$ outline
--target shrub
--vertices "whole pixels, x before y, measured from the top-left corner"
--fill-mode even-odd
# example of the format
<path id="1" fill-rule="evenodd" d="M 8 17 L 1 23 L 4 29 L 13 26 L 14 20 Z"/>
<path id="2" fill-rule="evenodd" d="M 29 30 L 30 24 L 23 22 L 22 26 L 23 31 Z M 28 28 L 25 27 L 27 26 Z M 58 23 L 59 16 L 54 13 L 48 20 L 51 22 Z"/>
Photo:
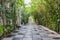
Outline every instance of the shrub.
<path id="1" fill-rule="evenodd" d="M 2 36 L 3 32 L 3 26 L 0 25 L 0 36 Z"/>

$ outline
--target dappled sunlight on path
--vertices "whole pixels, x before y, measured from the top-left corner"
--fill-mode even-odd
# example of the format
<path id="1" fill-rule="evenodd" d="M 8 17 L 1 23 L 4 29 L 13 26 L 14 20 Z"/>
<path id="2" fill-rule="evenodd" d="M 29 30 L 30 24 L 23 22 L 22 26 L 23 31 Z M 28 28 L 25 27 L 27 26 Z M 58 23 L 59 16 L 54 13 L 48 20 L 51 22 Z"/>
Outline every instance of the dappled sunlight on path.
<path id="1" fill-rule="evenodd" d="M 51 32 L 42 26 L 40 25 L 38 25 L 34 22 L 33 21 L 31 17 L 29 19 L 29 23 L 25 25 L 22 25 L 20 29 L 19 27 L 19 30 L 15 30 L 18 32 L 12 34 L 15 36 L 8 37 L 3 39 L 4 40 L 60 40 L 60 38 L 55 37 L 58 36 L 54 33 L 52 32 Z M 56 35 L 56 36 L 55 36 L 55 35 Z"/>

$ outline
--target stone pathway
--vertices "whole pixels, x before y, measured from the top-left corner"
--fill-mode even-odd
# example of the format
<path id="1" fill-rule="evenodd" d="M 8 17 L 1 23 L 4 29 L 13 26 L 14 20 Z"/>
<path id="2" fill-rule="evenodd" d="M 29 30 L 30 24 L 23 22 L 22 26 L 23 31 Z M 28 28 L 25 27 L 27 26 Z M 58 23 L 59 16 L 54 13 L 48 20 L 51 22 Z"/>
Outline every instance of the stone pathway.
<path id="1" fill-rule="evenodd" d="M 57 34 L 49 31 L 50 30 L 46 30 L 46 28 L 44 28 L 41 26 L 37 25 L 33 23 L 25 25 L 24 25 L 20 28 L 18 28 L 20 29 L 15 31 L 17 32 L 12 33 L 13 36 L 1 39 L 4 40 L 60 40 L 60 37 L 57 37 Z"/>

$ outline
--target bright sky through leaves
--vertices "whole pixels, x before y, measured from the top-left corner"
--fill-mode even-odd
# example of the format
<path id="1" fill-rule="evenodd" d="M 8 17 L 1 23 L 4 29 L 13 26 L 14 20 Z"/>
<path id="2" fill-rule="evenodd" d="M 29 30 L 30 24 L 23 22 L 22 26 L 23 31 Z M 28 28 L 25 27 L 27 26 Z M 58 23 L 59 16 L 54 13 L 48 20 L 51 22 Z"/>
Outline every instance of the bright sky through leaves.
<path id="1" fill-rule="evenodd" d="M 31 4 L 31 0 L 24 0 L 25 6 L 26 7 L 31 7 L 30 2 Z"/>

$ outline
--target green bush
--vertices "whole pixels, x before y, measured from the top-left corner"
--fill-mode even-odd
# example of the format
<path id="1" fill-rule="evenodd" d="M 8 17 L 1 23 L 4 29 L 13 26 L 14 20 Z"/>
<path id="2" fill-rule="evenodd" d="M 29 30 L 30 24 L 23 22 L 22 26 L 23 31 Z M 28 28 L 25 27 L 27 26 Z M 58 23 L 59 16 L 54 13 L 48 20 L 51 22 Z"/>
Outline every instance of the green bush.
<path id="1" fill-rule="evenodd" d="M 10 25 L 10 30 L 14 30 L 14 25 Z"/>
<path id="2" fill-rule="evenodd" d="M 9 31 L 14 30 L 14 25 L 6 25 L 6 29 Z"/>
<path id="3" fill-rule="evenodd" d="M 2 36 L 3 32 L 3 26 L 0 25 L 0 36 Z"/>

